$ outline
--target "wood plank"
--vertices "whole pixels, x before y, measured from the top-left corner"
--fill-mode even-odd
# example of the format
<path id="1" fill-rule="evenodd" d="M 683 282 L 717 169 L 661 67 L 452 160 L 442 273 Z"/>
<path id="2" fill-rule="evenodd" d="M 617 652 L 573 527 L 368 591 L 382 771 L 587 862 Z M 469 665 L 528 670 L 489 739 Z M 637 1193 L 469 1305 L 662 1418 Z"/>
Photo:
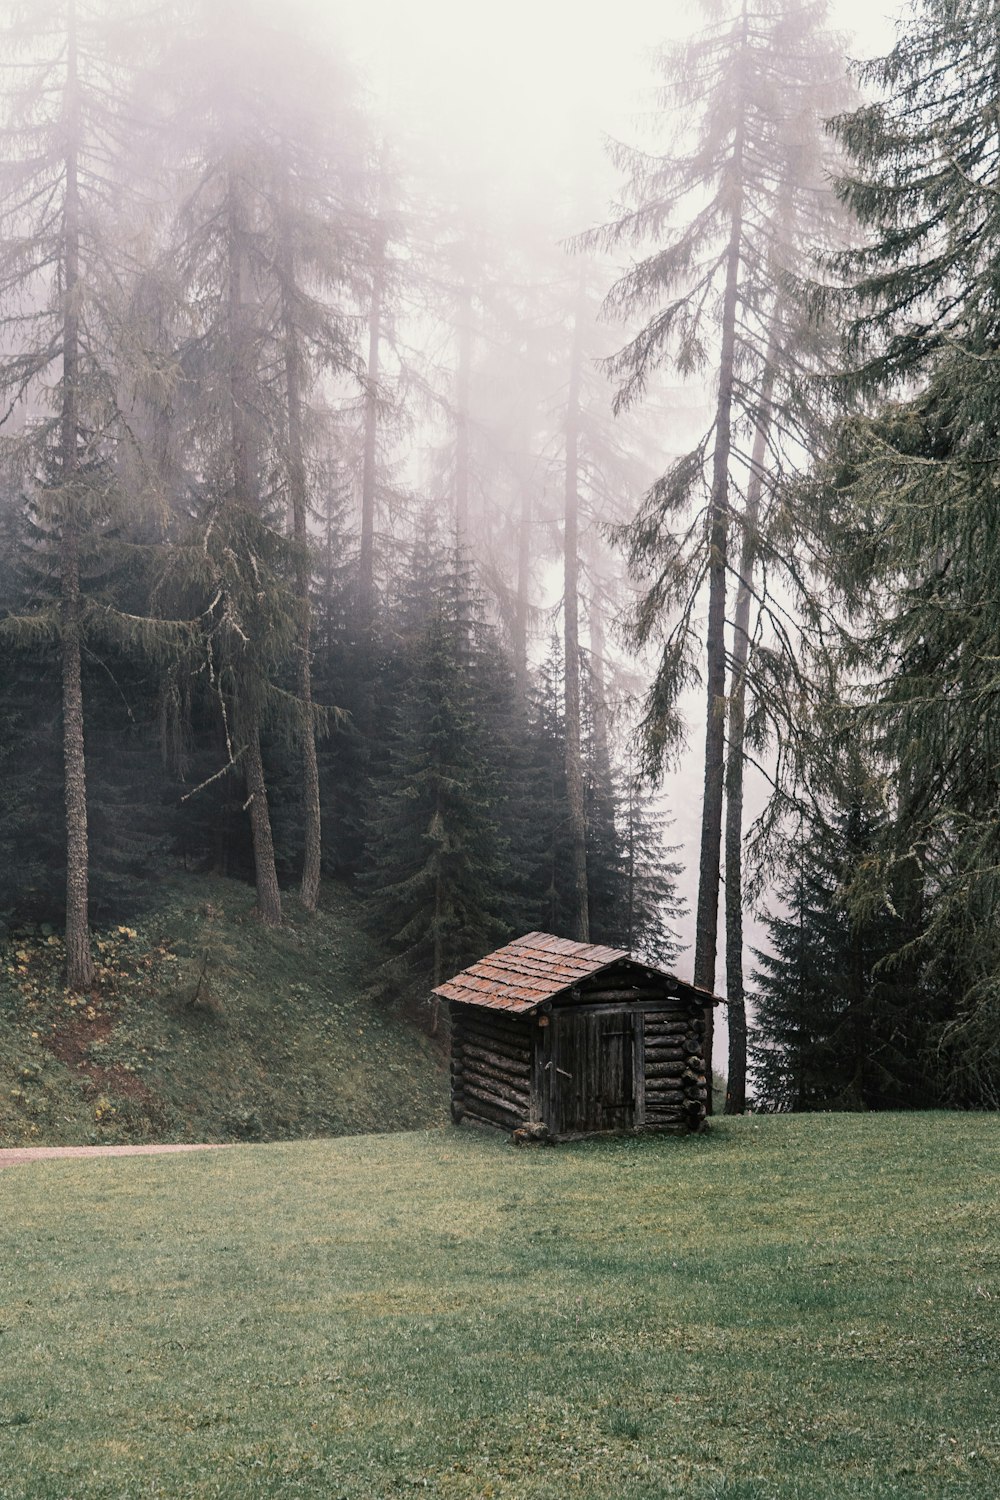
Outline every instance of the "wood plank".
<path id="1" fill-rule="evenodd" d="M 479 1011 L 460 1018 L 454 1024 L 460 1034 L 465 1035 L 482 1033 L 494 1035 L 507 1042 L 527 1045 L 534 1025 L 523 1019 L 519 1022 L 507 1022 L 498 1015 L 484 1011 Z"/>
<path id="2" fill-rule="evenodd" d="M 631 1129 L 635 1118 L 634 1062 L 635 1028 L 634 1012 L 623 1006 L 599 1008 L 582 1004 L 554 1013 L 551 1060 L 552 1120 L 550 1127 L 558 1137 L 600 1133 L 608 1129 Z"/>
<path id="3" fill-rule="evenodd" d="M 646 1070 L 646 1088 L 654 1088 L 660 1084 L 672 1086 L 682 1090 L 687 1086 L 680 1072 L 663 1066 L 653 1068 L 647 1061 Z"/>

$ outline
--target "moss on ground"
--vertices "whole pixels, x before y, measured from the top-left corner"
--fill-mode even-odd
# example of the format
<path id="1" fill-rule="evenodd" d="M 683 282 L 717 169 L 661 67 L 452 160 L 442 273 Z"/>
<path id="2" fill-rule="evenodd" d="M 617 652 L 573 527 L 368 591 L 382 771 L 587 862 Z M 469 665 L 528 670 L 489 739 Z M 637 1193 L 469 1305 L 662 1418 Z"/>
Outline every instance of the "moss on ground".
<path id="1" fill-rule="evenodd" d="M 0 959 L 0 1145 L 267 1139 L 419 1128 L 444 1121 L 448 1084 L 441 1051 L 412 1019 L 364 997 L 379 952 L 359 928 L 356 902 L 340 888 L 326 885 L 319 913 L 309 915 L 287 900 L 288 922 L 280 931 L 264 930 L 252 915 L 253 893 L 241 882 L 189 875 L 163 884 L 156 908 L 133 926 L 120 925 L 96 934 L 97 981 L 93 994 L 77 998 L 62 988 L 62 940 L 47 927 L 17 933 Z"/>

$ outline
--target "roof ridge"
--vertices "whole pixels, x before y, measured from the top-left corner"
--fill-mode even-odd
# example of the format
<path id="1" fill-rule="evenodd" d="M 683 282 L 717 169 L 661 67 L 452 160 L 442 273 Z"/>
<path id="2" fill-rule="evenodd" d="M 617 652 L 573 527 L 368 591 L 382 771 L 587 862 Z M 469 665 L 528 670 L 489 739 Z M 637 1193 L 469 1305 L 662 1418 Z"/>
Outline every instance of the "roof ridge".
<path id="1" fill-rule="evenodd" d="M 720 999 L 656 964 L 637 957 L 628 951 L 599 944 L 581 943 L 552 934 L 536 931 L 515 939 L 482 958 L 432 991 L 437 997 L 514 1014 L 529 1012 L 577 984 L 592 978 L 617 963 L 626 961 L 656 973 L 686 991 L 704 995 L 706 1002 Z"/>

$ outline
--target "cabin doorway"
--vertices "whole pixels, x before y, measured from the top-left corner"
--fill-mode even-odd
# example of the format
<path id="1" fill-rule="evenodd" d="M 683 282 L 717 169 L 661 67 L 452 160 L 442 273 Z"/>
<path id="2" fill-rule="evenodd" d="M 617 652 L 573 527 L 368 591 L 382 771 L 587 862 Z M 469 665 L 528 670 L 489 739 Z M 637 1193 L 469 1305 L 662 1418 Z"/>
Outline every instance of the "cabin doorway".
<path id="1" fill-rule="evenodd" d="M 591 1011 L 575 1009 L 552 1014 L 550 1077 L 550 1129 L 557 1135 L 631 1129 L 635 1122 L 635 1060 L 636 1030 L 634 1013 L 618 1010 Z"/>

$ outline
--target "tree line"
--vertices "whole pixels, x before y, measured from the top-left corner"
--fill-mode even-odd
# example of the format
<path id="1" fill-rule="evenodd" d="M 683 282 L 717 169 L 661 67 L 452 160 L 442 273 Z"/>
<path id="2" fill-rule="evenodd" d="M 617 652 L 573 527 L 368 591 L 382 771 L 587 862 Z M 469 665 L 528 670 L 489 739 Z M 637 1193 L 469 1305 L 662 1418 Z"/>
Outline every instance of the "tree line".
<path id="1" fill-rule="evenodd" d="M 722 914 L 729 1030 L 728 1110 L 745 1109 L 748 1063 L 758 1101 L 771 1108 L 997 1104 L 997 1017 L 992 486 L 997 146 L 988 105 L 997 85 L 996 4 L 920 0 L 889 55 L 850 76 L 843 44 L 813 0 L 734 0 L 684 45 L 659 53 L 654 115 L 667 136 L 613 147 L 622 201 L 602 216 L 576 200 L 561 206 L 560 232 L 512 245 L 440 181 L 415 191 L 394 143 L 378 136 L 344 56 L 321 46 L 302 18 L 202 0 L 162 8 L 50 0 L 8 8 L 0 213 L 4 715 L 0 905 L 8 921 L 63 908 L 70 987 L 92 984 L 90 921 L 141 897 L 136 876 L 164 857 L 251 875 L 262 922 L 281 922 L 284 891 L 315 908 L 321 872 L 353 881 L 386 948 L 385 993 L 417 996 L 519 927 L 538 926 L 674 960 L 678 875 L 656 792 L 678 761 L 691 689 L 703 692 L 705 742 L 693 979 L 714 992 Z M 694 441 L 665 440 L 661 414 L 694 392 L 707 417 Z M 765 900 L 771 946 L 744 977 L 744 916 Z M 743 781 L 749 767 L 771 784 L 766 812 L 746 828 Z M 748 1056 L 747 989 L 757 1003 Z"/>
<path id="2" fill-rule="evenodd" d="M 279 924 L 290 884 L 306 910 L 316 907 L 321 871 L 357 882 L 368 919 L 393 956 L 380 982 L 393 995 L 419 995 L 519 926 L 552 926 L 669 957 L 675 950 L 675 870 L 651 796 L 622 764 L 610 660 L 602 640 L 618 577 L 596 525 L 584 540 L 579 523 L 622 501 L 616 485 L 636 467 L 594 399 L 595 295 L 552 246 L 526 271 L 446 196 L 413 210 L 343 59 L 322 50 L 302 19 L 200 1 L 157 9 L 56 0 L 12 9 L 7 43 L 2 211 L 4 542 L 2 560 L 5 738 L 3 913 L 7 921 L 64 915 L 70 988 L 94 983 L 90 924 L 150 895 L 146 876 L 166 858 L 251 876 L 262 923 Z M 538 603 L 539 574 L 559 557 L 571 586 L 561 612 Z"/>

